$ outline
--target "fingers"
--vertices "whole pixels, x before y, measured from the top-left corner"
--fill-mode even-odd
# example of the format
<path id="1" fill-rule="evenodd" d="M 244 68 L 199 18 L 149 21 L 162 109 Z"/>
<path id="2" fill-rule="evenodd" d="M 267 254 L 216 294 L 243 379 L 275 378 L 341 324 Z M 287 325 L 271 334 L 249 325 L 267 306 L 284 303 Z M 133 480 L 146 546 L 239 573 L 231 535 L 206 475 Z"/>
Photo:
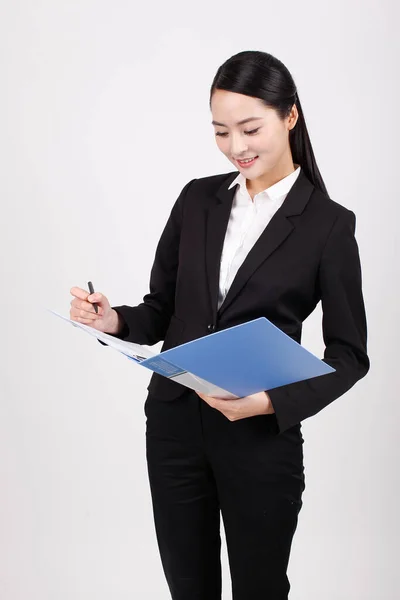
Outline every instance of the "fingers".
<path id="1" fill-rule="evenodd" d="M 93 324 L 97 320 L 102 318 L 102 315 L 87 311 L 79 309 L 71 308 L 70 312 L 70 316 L 71 320 L 73 320 L 84 323 L 89 324 Z"/>
<path id="2" fill-rule="evenodd" d="M 86 300 L 87 298 L 90 294 L 88 291 L 78 287 L 72 287 L 70 291 L 71 294 L 77 298 L 81 300 Z"/>
<path id="3" fill-rule="evenodd" d="M 95 313 L 93 304 L 90 302 L 84 300 L 80 300 L 76 298 L 74 298 L 70 303 L 72 307 L 91 313 Z M 104 311 L 103 310 L 99 305 L 98 309 L 99 311 L 98 315 L 99 314 Z"/>
<path id="4" fill-rule="evenodd" d="M 198 392 L 196 392 L 200 397 L 212 407 L 214 408 L 218 408 L 219 406 L 219 402 L 220 400 L 211 396 Z"/>
<path id="5" fill-rule="evenodd" d="M 70 318 L 75 321 L 90 325 L 93 325 L 94 321 L 103 317 L 104 313 L 104 309 L 98 306 L 98 313 L 96 313 L 92 303 L 87 300 L 90 295 L 88 291 L 78 287 L 74 287 L 69 291 L 74 297 L 71 301 Z"/>
<path id="6" fill-rule="evenodd" d="M 73 299 L 71 303 L 72 310 L 75 314 L 84 318 L 89 318 L 100 317 L 104 314 L 104 309 L 98 306 L 98 313 L 96 313 L 93 306 L 90 302 L 78 300 L 79 299 Z"/>
<path id="7" fill-rule="evenodd" d="M 223 400 L 223 399 L 205 395 L 199 392 L 196 392 L 209 406 L 220 412 L 230 421 L 234 421 L 237 419 L 240 407 L 236 400 Z"/>
<path id="8" fill-rule="evenodd" d="M 78 287 L 74 287 L 69 291 L 76 299 L 80 300 L 84 300 L 90 303 L 96 303 L 103 306 L 105 308 L 109 308 L 109 302 L 106 296 L 99 292 L 95 292 L 92 294 L 86 290 Z"/>

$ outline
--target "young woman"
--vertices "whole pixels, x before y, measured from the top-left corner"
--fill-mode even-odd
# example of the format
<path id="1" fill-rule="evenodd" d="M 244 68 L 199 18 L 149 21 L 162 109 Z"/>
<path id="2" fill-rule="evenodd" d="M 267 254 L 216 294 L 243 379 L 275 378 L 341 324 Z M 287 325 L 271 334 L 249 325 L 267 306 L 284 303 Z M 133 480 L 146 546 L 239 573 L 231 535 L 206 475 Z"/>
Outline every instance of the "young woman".
<path id="1" fill-rule="evenodd" d="M 351 388 L 369 369 L 366 326 L 354 213 L 330 199 L 315 161 L 295 83 L 287 68 L 276 58 L 262 51 L 244 51 L 231 57 L 218 69 L 211 87 L 210 104 L 217 145 L 236 169 L 232 172 L 190 180 L 175 202 L 158 245 L 150 279 L 150 290 L 139 306 L 111 306 L 105 295 L 72 287 L 71 318 L 126 340 L 149 345 L 164 339 L 163 350 L 264 315 L 300 344 L 303 322 L 321 300 L 323 312 L 324 359 L 336 372 L 231 401 L 207 397 L 159 375 L 153 373 L 145 402 L 147 458 L 157 538 L 163 567 L 173 600 L 216 600 L 221 598 L 220 513 L 224 521 L 234 600 L 287 600 L 290 585 L 286 574 L 290 551 L 305 488 L 302 445 L 301 421 L 313 415 Z M 93 311 L 93 301 L 99 303 L 98 315 Z"/>

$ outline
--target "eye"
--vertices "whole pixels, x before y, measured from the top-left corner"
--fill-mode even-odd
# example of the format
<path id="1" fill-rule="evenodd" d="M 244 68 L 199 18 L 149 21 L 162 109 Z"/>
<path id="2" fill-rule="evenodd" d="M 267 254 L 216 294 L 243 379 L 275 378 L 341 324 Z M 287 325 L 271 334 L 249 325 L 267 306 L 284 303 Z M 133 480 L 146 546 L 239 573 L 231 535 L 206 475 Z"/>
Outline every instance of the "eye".
<path id="1" fill-rule="evenodd" d="M 259 130 L 261 128 L 257 128 L 252 130 L 246 131 L 243 132 L 248 135 L 252 135 L 256 134 Z M 226 132 L 216 132 L 216 136 L 226 137 L 229 134 Z"/>
<path id="2" fill-rule="evenodd" d="M 259 129 L 260 128 L 256 128 L 256 129 L 248 131 L 243 132 L 245 133 L 251 135 L 256 133 Z"/>

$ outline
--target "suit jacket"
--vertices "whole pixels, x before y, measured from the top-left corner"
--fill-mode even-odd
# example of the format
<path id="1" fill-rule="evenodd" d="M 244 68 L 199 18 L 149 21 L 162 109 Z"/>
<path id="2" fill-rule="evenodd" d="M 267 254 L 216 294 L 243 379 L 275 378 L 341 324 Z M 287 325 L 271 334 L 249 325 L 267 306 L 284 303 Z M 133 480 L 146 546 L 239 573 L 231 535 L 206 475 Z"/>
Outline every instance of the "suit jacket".
<path id="1" fill-rule="evenodd" d="M 324 361 L 337 370 L 333 373 L 268 390 L 275 412 L 271 417 L 274 421 L 276 433 L 281 433 L 313 415 L 351 388 L 368 370 L 366 317 L 362 291 L 361 268 L 355 233 L 355 214 L 314 187 L 302 169 L 286 198 L 248 254 L 236 275 L 221 307 L 217 311 L 220 261 L 226 229 L 236 188 L 227 189 L 239 171 L 191 180 L 183 188 L 173 207 L 158 244 L 150 278 L 150 289 L 138 306 L 113 306 L 125 321 L 124 329 L 116 337 L 141 344 L 152 345 L 164 339 L 163 350 L 264 315 L 284 332 L 300 343 L 303 323 L 321 299 L 323 313 L 322 326 L 325 345 Z M 171 400 L 180 396 L 187 388 L 154 372 L 147 389 L 160 399 Z"/>

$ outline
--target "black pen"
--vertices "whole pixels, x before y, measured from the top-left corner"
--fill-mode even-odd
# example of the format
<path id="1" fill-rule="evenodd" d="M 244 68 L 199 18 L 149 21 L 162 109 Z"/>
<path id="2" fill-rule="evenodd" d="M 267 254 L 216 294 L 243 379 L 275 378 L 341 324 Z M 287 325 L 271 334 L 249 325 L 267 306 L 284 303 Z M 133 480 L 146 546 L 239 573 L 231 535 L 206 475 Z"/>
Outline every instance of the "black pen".
<path id="1" fill-rule="evenodd" d="M 91 281 L 89 281 L 88 284 L 89 289 L 90 293 L 90 295 L 94 293 L 94 290 L 93 285 Z M 93 306 L 96 313 L 98 313 L 98 305 L 97 303 L 93 303 Z"/>

